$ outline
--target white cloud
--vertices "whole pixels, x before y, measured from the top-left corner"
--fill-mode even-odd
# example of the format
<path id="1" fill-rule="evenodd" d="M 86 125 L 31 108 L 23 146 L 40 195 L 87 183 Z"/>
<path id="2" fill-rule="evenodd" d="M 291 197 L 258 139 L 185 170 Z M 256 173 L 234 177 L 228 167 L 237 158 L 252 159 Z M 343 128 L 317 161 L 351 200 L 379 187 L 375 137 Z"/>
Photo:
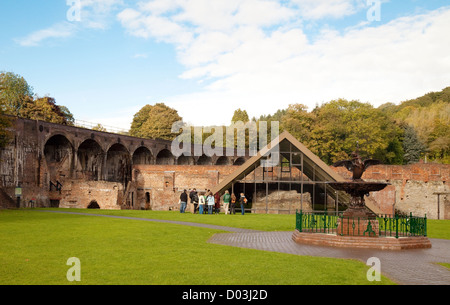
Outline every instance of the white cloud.
<path id="1" fill-rule="evenodd" d="M 15 39 L 16 42 L 22 46 L 30 47 L 31 46 L 37 46 L 42 41 L 47 39 L 56 38 L 66 38 L 72 36 L 76 31 L 76 27 L 72 23 L 66 22 L 61 22 L 54 25 L 48 28 L 36 31 L 22 38 Z"/>
<path id="2" fill-rule="evenodd" d="M 273 113 L 291 103 L 304 103 L 312 108 L 316 104 L 338 98 L 356 99 L 376 105 L 386 102 L 395 102 L 416 97 L 433 90 L 440 90 L 450 84 L 450 36 L 446 33 L 450 26 L 450 8 L 444 8 L 421 15 L 399 18 L 386 24 L 374 25 L 361 23 L 355 27 L 340 32 L 324 27 L 314 41 L 309 40 L 293 15 L 300 10 L 312 20 L 329 16 L 336 18 L 351 14 L 361 8 L 361 1 L 350 1 L 340 0 L 330 1 L 294 0 L 285 7 L 274 1 L 264 1 L 259 7 L 253 0 L 213 1 L 217 5 L 216 10 L 202 1 L 151 1 L 141 5 L 137 10 L 128 10 L 121 13 L 119 19 L 132 35 L 158 39 L 174 44 L 178 52 L 178 61 L 187 68 L 179 77 L 186 79 L 195 79 L 206 84 L 202 92 L 166 98 L 167 103 L 176 108 L 186 120 L 195 124 L 195 119 L 201 111 L 202 124 L 227 124 L 236 108 L 249 109 L 250 116 Z M 250 14 L 249 7 L 258 8 L 258 14 L 253 18 L 242 17 Z M 221 106 L 220 117 L 207 115 Z M 154 18 L 162 18 L 164 23 L 149 22 Z"/>
<path id="3" fill-rule="evenodd" d="M 72 36 L 79 31 L 83 29 L 106 29 L 109 23 L 108 19 L 113 11 L 123 5 L 123 0 L 80 0 L 78 7 L 75 2 L 67 1 L 67 13 L 61 17 L 63 18 L 70 19 L 69 15 L 75 14 L 75 10 L 79 10 L 76 14 L 79 18 L 79 20 L 67 20 L 56 23 L 45 29 L 37 30 L 24 37 L 15 39 L 15 40 L 19 45 L 29 47 L 38 46 L 43 42 L 50 39 L 56 39 L 67 38 Z"/>
<path id="4" fill-rule="evenodd" d="M 302 17 L 306 19 L 321 19 L 327 17 L 336 18 L 340 18 L 354 14 L 358 10 L 362 8 L 366 2 L 365 0 L 292 0 L 292 3 L 297 6 Z"/>

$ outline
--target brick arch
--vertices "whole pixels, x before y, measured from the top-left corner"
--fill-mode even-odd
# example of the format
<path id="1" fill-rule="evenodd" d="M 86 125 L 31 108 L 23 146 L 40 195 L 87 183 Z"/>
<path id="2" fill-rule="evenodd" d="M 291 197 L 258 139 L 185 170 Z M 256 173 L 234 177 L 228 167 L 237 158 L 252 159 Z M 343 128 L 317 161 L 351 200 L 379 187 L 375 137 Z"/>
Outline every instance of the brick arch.
<path id="1" fill-rule="evenodd" d="M 42 155 L 44 155 L 44 150 L 46 145 L 50 139 L 56 136 L 60 136 L 65 137 L 72 147 L 75 147 L 72 135 L 67 133 L 63 131 L 54 131 L 49 134 L 45 136 L 44 141 L 41 142 L 42 147 L 41 148 Z"/>
<path id="2" fill-rule="evenodd" d="M 233 165 L 241 165 L 245 163 L 246 161 L 247 160 L 243 157 L 239 157 L 235 159 L 233 163 Z"/>
<path id="3" fill-rule="evenodd" d="M 76 170 L 82 173 L 84 179 L 97 181 L 98 180 L 102 180 L 103 165 L 104 159 L 106 152 L 102 148 L 98 142 L 93 139 L 88 138 L 80 143 L 76 150 L 77 156 L 77 164 L 75 164 Z"/>
<path id="4" fill-rule="evenodd" d="M 123 183 L 125 186 L 131 179 L 131 175 L 132 157 L 126 146 L 120 143 L 113 143 L 108 149 L 106 153 L 105 176 L 106 181 Z"/>
<path id="5" fill-rule="evenodd" d="M 161 149 L 156 156 L 155 160 L 155 164 L 164 165 L 172 165 L 175 163 L 175 159 L 173 155 L 170 150 L 166 149 Z"/>
<path id="6" fill-rule="evenodd" d="M 74 162 L 75 150 L 73 145 L 69 139 L 63 134 L 55 133 L 46 140 L 43 147 L 42 154 L 49 174 L 50 175 L 46 178 L 50 180 L 46 182 L 58 183 L 56 182 L 59 181 L 64 177 L 71 177 Z"/>
<path id="7" fill-rule="evenodd" d="M 143 145 L 135 149 L 132 155 L 133 164 L 153 164 L 154 162 L 154 158 L 151 150 L 147 147 Z"/>
<path id="8" fill-rule="evenodd" d="M 182 154 L 177 159 L 177 165 L 194 165 L 195 163 L 195 161 L 193 157 L 191 156 L 186 156 Z"/>
<path id="9" fill-rule="evenodd" d="M 219 156 L 215 162 L 215 165 L 231 165 L 233 164 L 232 160 L 228 157 L 226 156 L 221 156 L 220 158 Z"/>
<path id="10" fill-rule="evenodd" d="M 204 154 L 198 158 L 197 161 L 197 165 L 211 165 L 213 164 L 212 159 L 211 157 L 207 156 Z"/>

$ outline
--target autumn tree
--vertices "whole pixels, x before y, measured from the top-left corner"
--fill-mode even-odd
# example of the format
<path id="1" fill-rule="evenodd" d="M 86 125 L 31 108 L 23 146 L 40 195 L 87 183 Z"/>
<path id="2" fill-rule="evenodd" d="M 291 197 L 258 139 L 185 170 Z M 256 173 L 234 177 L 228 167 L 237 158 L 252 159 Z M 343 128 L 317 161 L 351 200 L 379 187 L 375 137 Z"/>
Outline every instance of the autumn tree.
<path id="1" fill-rule="evenodd" d="M 176 137 L 178 133 L 173 133 L 171 131 L 173 123 L 183 120 L 178 114 L 177 110 L 169 107 L 162 103 L 158 103 L 154 105 L 146 105 L 138 112 L 134 116 L 130 130 L 130 135 L 139 137 L 155 139 L 159 139 L 172 140 Z"/>
<path id="2" fill-rule="evenodd" d="M 67 107 L 63 106 L 57 105 L 54 98 L 50 97 L 45 97 L 33 99 L 31 97 L 27 97 L 24 101 L 21 108 L 18 113 L 20 117 L 36 120 L 40 120 L 53 123 L 68 125 L 74 125 L 74 117 L 70 112 Z"/>

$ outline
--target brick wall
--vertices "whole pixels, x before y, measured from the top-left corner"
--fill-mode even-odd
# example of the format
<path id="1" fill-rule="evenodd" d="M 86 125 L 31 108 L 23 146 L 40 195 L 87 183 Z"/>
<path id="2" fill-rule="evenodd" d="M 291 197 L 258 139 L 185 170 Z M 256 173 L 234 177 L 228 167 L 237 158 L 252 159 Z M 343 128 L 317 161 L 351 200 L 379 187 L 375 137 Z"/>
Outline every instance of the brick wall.
<path id="1" fill-rule="evenodd" d="M 133 177 L 136 182 L 137 186 L 136 202 L 134 204 L 135 208 L 144 208 L 147 202 L 152 210 L 158 210 L 179 209 L 178 203 L 180 194 L 184 189 L 188 190 L 194 188 L 201 192 L 211 188 L 232 172 L 237 169 L 237 166 L 220 166 L 198 165 L 193 166 L 187 165 L 135 165 L 133 168 Z"/>
<path id="2" fill-rule="evenodd" d="M 422 216 L 426 214 L 428 218 L 434 219 L 438 219 L 438 204 L 436 192 L 450 192 L 448 185 L 450 174 L 450 165 L 417 163 L 410 165 L 380 165 L 369 167 L 361 178 L 366 181 L 380 181 L 392 184 L 380 192 L 372 193 L 370 196 L 385 213 L 392 213 L 394 209 L 403 213 L 413 213 L 413 215 Z M 450 195 L 444 196 L 440 197 L 439 217 L 442 219 L 450 219 Z M 351 179 L 351 173 L 342 167 L 332 168 L 347 179 Z"/>

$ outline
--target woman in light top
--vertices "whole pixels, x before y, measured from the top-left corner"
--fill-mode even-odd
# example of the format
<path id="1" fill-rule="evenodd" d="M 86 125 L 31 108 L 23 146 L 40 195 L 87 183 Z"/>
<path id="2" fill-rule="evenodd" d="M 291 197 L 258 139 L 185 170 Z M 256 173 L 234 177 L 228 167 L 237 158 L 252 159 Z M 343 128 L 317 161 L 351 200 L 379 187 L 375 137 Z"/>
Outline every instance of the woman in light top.
<path id="1" fill-rule="evenodd" d="M 213 195 L 210 193 L 209 193 L 206 202 L 207 200 L 208 210 L 208 214 L 212 214 L 213 208 L 215 204 L 215 200 Z"/>
<path id="2" fill-rule="evenodd" d="M 203 211 L 205 203 L 205 197 L 203 193 L 201 195 L 200 193 L 199 200 L 199 214 L 203 214 Z"/>

